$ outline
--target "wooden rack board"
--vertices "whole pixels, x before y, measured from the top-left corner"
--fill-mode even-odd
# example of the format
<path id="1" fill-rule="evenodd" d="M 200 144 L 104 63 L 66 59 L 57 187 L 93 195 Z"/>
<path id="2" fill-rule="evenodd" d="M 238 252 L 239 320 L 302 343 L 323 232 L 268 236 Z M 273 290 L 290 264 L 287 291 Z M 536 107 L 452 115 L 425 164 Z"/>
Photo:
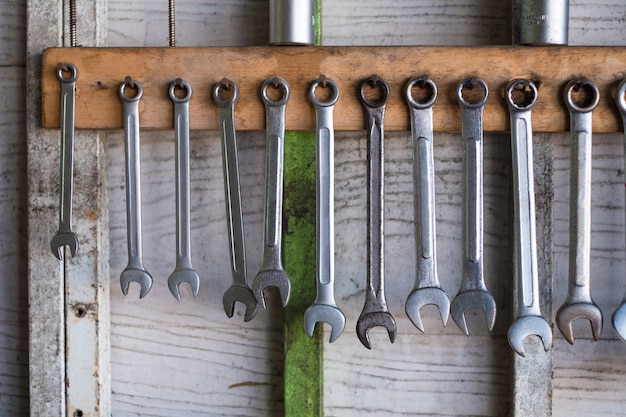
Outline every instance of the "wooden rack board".
<path id="1" fill-rule="evenodd" d="M 434 109 L 434 131 L 461 131 L 461 115 L 456 96 L 458 82 L 469 75 L 484 79 L 490 90 L 484 114 L 484 131 L 509 131 L 509 116 L 504 97 L 505 86 L 514 78 L 526 78 L 540 82 L 537 103 L 533 110 L 533 126 L 536 132 L 556 132 L 569 130 L 569 117 L 562 95 L 565 83 L 574 77 L 585 76 L 597 84 L 601 92 L 600 102 L 593 114 L 594 132 L 621 132 L 621 119 L 615 104 L 615 93 L 618 83 L 626 77 L 626 47 L 525 47 L 521 46 L 471 47 L 269 47 L 90 48 L 52 48 L 45 51 L 42 69 L 42 123 L 45 128 L 59 128 L 60 84 L 55 73 L 58 62 L 70 62 L 78 68 L 76 107 L 76 129 L 119 129 L 123 127 L 122 104 L 118 96 L 118 86 L 128 75 L 142 83 L 144 92 L 140 105 L 141 128 L 162 130 L 173 128 L 173 109 L 168 93 L 169 84 L 179 77 L 189 82 L 194 90 L 190 105 L 190 128 L 194 130 L 218 130 L 218 109 L 212 98 L 212 87 L 225 76 L 238 84 L 240 98 L 235 110 L 236 126 L 238 130 L 264 130 L 265 113 L 260 94 L 260 86 L 266 79 L 278 76 L 289 82 L 291 93 L 286 112 L 286 125 L 288 130 L 313 130 L 315 125 L 314 110 L 308 96 L 311 83 L 322 74 L 336 81 L 341 92 L 335 108 L 335 130 L 363 130 L 365 126 L 362 106 L 358 98 L 358 89 L 362 80 L 375 73 L 387 82 L 391 90 L 384 123 L 387 130 L 408 130 L 410 126 L 407 107 L 403 92 L 408 79 L 426 74 L 437 84 L 438 96 Z"/>

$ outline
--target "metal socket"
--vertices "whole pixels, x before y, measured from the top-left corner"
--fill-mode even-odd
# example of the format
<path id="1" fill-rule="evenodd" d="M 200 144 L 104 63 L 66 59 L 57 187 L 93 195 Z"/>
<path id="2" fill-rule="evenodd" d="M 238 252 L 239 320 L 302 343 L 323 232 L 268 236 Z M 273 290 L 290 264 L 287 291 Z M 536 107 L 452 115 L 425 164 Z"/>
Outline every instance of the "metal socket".
<path id="1" fill-rule="evenodd" d="M 270 43 L 274 45 L 314 45 L 314 4 L 313 0 L 270 0 Z"/>
<path id="2" fill-rule="evenodd" d="M 514 0 L 514 43 L 530 45 L 568 45 L 569 0 Z"/>

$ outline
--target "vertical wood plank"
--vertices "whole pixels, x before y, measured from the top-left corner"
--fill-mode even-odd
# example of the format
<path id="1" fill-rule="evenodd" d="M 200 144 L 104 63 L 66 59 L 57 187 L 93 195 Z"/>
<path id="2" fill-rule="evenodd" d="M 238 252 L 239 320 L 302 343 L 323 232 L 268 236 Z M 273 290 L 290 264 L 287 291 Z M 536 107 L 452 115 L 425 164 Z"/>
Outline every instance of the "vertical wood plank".
<path id="1" fill-rule="evenodd" d="M 75 153 L 74 227 L 81 245 L 75 257 L 59 263 L 50 252 L 50 240 L 56 231 L 58 215 L 59 131 L 41 130 L 40 78 L 42 50 L 51 46 L 62 46 L 68 39 L 65 21 L 67 3 L 57 1 L 27 0 L 27 37 L 27 132 L 29 223 L 29 311 L 31 391 L 31 415 L 39 416 L 83 415 L 81 416 L 110 416 L 109 324 L 108 257 L 108 218 L 106 210 L 106 157 L 104 135 L 97 132 L 81 132 L 76 134 Z M 106 0 L 91 2 L 77 2 L 78 43 L 85 46 L 102 45 L 106 34 Z"/>

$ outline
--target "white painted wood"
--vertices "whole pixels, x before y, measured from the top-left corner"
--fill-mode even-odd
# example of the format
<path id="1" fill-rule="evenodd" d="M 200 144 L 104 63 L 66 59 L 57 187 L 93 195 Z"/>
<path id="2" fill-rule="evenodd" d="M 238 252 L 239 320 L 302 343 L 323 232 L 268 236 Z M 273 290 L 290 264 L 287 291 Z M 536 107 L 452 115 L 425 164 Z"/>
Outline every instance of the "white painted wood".
<path id="1" fill-rule="evenodd" d="M 28 96 L 27 107 L 29 117 L 27 127 L 29 166 L 29 233 L 30 371 L 30 415 L 100 416 L 110 414 L 109 315 L 108 270 L 108 217 L 106 211 L 106 149 L 102 134 L 95 132 L 81 132 L 76 135 L 75 153 L 74 228 L 81 244 L 76 257 L 60 263 L 50 253 L 50 240 L 56 231 L 58 216 L 58 190 L 59 132 L 39 129 L 40 97 L 39 77 L 41 54 L 46 47 L 60 45 L 63 31 L 67 29 L 62 20 L 63 6 L 60 2 L 28 1 Z M 104 0 L 90 3 L 82 2 L 77 9 L 79 43 L 86 46 L 102 44 L 106 20 Z M 86 313 L 80 318 L 74 313 L 82 308 Z"/>

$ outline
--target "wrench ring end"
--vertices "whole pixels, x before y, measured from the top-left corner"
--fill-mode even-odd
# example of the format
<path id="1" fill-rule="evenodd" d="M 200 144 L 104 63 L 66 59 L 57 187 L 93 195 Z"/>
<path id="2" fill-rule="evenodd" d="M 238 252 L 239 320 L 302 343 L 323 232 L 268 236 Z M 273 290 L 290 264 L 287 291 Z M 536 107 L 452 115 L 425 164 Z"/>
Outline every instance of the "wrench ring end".
<path id="1" fill-rule="evenodd" d="M 405 91 L 405 95 L 408 102 L 410 106 L 416 109 L 422 110 L 423 109 L 427 109 L 433 106 L 436 100 L 437 96 L 437 88 L 435 83 L 431 79 L 426 76 L 421 77 L 413 78 L 407 83 Z M 426 101 L 417 100 L 413 97 L 412 90 L 416 85 L 420 88 L 426 89 L 427 87 L 431 92 L 430 97 L 425 100 Z"/>
<path id="2" fill-rule="evenodd" d="M 119 91 L 119 95 L 122 100 L 126 102 L 132 102 L 139 101 L 143 94 L 143 89 L 141 83 L 138 81 L 133 79 L 132 81 L 133 87 L 130 82 L 124 81 L 120 84 Z M 129 87 L 137 91 L 134 96 L 128 96 L 124 93 L 127 87 Z"/>
<path id="3" fill-rule="evenodd" d="M 616 101 L 619 109 L 623 116 L 626 116 L 626 79 L 625 79 L 623 80 L 622 80 L 618 88 L 616 95 Z"/>
<path id="4" fill-rule="evenodd" d="M 78 71 L 77 67 L 70 63 L 60 63 L 57 67 L 57 76 L 59 80 L 64 83 L 71 83 L 76 81 L 78 77 Z M 71 72 L 71 75 L 68 77 L 64 77 L 64 72 Z"/>
<path id="5" fill-rule="evenodd" d="M 188 102 L 191 98 L 192 94 L 192 88 L 189 82 L 182 80 L 179 82 L 182 84 L 182 88 L 179 87 L 178 80 L 174 80 L 170 85 L 169 90 L 169 94 L 172 101 L 176 103 L 184 103 Z M 177 88 L 182 89 L 186 90 L 187 94 L 184 97 L 180 98 L 176 96 L 175 92 Z"/>
<path id="6" fill-rule="evenodd" d="M 483 107 L 487 101 L 488 97 L 488 87 L 486 83 L 481 79 L 476 77 L 467 77 L 460 82 L 457 88 L 457 97 L 459 102 L 461 106 L 470 109 L 475 109 Z M 480 87 L 483 91 L 483 97 L 479 101 L 475 102 L 469 102 L 464 98 L 462 93 L 465 88 L 475 88 L 476 86 Z"/>
<path id="7" fill-rule="evenodd" d="M 283 79 L 279 77 L 274 77 L 264 81 L 261 88 L 262 97 L 265 104 L 269 106 L 280 106 L 285 105 L 288 101 L 290 93 L 290 89 L 288 83 Z M 281 90 L 282 88 L 283 96 L 278 100 L 272 100 L 267 94 L 267 89 L 271 86 L 273 87 L 276 83 Z"/>
<path id="8" fill-rule="evenodd" d="M 386 81 L 375 75 L 373 75 L 362 81 L 359 92 L 362 103 L 366 106 L 373 109 L 380 108 L 385 106 L 389 97 L 390 91 L 389 86 Z M 373 87 L 378 86 L 382 86 L 383 90 L 383 94 L 380 98 L 373 100 L 370 99 L 365 96 L 365 88 L 368 86 Z"/>
<path id="9" fill-rule="evenodd" d="M 524 111 L 531 110 L 536 103 L 538 96 L 538 90 L 534 82 L 530 80 L 526 79 L 514 79 L 508 85 L 506 93 L 506 97 L 509 107 L 520 111 Z M 528 93 L 530 93 L 528 103 L 524 102 L 520 103 L 516 102 L 513 96 L 514 92 L 518 89 L 519 85 L 529 89 Z"/>
<path id="10" fill-rule="evenodd" d="M 592 81 L 584 77 L 579 77 L 569 80 L 565 87 L 564 99 L 569 110 L 582 113 L 587 113 L 593 111 L 599 103 L 600 97 L 600 91 L 596 84 Z M 574 102 L 572 98 L 572 91 L 583 87 L 590 87 L 590 92 L 594 95 L 590 102 L 580 105 Z"/>
<path id="11" fill-rule="evenodd" d="M 330 107 L 336 104 L 339 96 L 339 88 L 335 81 L 329 78 L 325 78 L 322 80 L 321 78 L 314 81 L 311 86 L 310 91 L 310 96 L 312 101 L 316 106 L 325 107 Z M 327 101 L 323 101 L 318 98 L 315 94 L 317 87 L 324 85 L 324 84 L 333 91 L 332 96 Z"/>
<path id="12" fill-rule="evenodd" d="M 239 90 L 237 85 L 232 81 L 227 79 L 223 79 L 223 80 L 215 84 L 213 91 L 213 96 L 214 100 L 219 107 L 225 107 L 230 105 L 234 105 L 239 99 Z M 228 89 L 232 94 L 230 98 L 223 98 L 221 92 L 226 90 L 225 83 L 229 85 Z"/>

